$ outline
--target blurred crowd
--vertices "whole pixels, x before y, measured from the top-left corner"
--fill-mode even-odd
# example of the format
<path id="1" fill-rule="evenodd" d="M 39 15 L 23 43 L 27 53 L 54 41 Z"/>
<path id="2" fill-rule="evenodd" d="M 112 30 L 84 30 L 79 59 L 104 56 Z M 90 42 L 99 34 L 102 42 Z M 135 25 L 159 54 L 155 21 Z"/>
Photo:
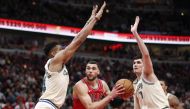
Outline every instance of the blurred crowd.
<path id="1" fill-rule="evenodd" d="M 88 40 L 79 48 L 78 52 L 88 54 L 88 55 L 98 57 L 98 56 L 125 59 L 133 59 L 134 56 L 139 54 L 139 49 L 136 43 L 123 43 L 115 42 L 111 43 L 109 42 L 92 40 Z M 46 37 L 39 36 L 41 35 L 41 34 L 35 38 L 34 37 L 29 35 L 29 34 L 21 36 L 20 37 L 18 33 L 13 33 L 9 32 L 8 34 L 6 33 L 0 32 L 0 48 L 18 49 L 31 51 L 37 51 L 41 52 L 47 40 L 51 40 Z M 150 53 L 152 58 L 156 61 L 162 61 L 166 60 L 175 61 L 189 61 L 190 59 L 190 48 L 188 45 L 184 46 L 172 45 L 164 45 L 158 44 L 160 45 L 152 44 L 147 44 Z M 51 39 L 59 42 L 65 46 L 69 44 L 72 39 L 73 38 L 66 39 L 57 37 L 56 39 Z M 14 34 L 15 36 L 12 35 Z"/>
<path id="2" fill-rule="evenodd" d="M 173 0 L 122 0 L 118 1 L 112 0 L 107 0 L 108 5 L 105 13 L 102 19 L 98 24 L 95 29 L 102 30 L 118 32 L 129 32 L 130 26 L 134 21 L 135 16 L 138 15 L 141 17 L 140 29 L 142 33 L 163 34 L 189 35 L 190 23 L 189 6 L 185 6 L 188 4 L 188 0 L 179 1 Z M 83 26 L 90 15 L 92 7 L 92 5 L 97 4 L 99 5 L 102 4 L 103 0 L 44 0 L 29 0 L 25 1 L 21 0 L 0 0 L 0 18 L 4 18 L 21 20 L 28 21 L 36 22 L 53 24 L 69 26 L 79 27 Z"/>
<path id="3" fill-rule="evenodd" d="M 32 54 L 13 52 L 0 52 L 0 108 L 7 109 L 12 109 L 14 108 L 19 109 L 23 108 L 22 105 L 26 109 L 32 109 L 35 104 L 40 96 L 42 87 L 42 81 L 44 73 L 44 65 L 47 59 L 44 56 Z M 169 85 L 169 91 L 177 96 L 183 104 L 186 109 L 190 109 L 190 89 L 189 82 L 190 84 L 189 76 L 190 64 L 164 63 L 159 63 L 155 62 L 154 65 L 155 72 L 159 79 L 163 79 L 167 81 Z M 118 79 L 125 78 L 132 80 L 134 80 L 135 76 L 132 71 L 132 61 L 126 60 L 114 60 L 104 58 L 100 59 L 92 59 L 97 60 L 100 66 L 101 71 L 100 78 L 105 80 L 108 84 L 110 89 Z M 67 98 L 66 102 L 63 107 L 63 109 L 72 109 L 72 86 L 79 80 L 85 76 L 84 73 L 86 63 L 90 60 L 93 60 L 89 57 L 76 56 L 66 65 L 68 69 L 70 77 L 70 82 L 68 90 Z M 119 109 L 133 109 L 133 102 L 132 98 L 123 103 Z M 111 106 L 108 108 L 112 109 Z M 120 102 L 122 101 L 117 101 Z"/>

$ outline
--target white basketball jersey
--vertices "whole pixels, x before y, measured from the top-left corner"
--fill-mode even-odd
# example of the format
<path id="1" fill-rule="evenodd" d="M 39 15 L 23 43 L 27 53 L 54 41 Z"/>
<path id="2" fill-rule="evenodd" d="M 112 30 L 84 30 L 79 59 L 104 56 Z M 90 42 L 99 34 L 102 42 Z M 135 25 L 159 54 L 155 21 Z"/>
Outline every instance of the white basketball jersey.
<path id="1" fill-rule="evenodd" d="M 43 86 L 44 91 L 41 97 L 39 98 L 42 99 L 47 99 L 54 103 L 56 106 L 60 108 L 64 103 L 65 101 L 67 90 L 69 82 L 69 77 L 68 72 L 65 65 L 64 65 L 62 70 L 59 72 L 53 72 L 49 71 L 49 64 L 51 60 L 52 59 L 49 59 L 46 64 L 45 66 L 45 70 L 46 72 L 44 78 L 44 88 Z"/>
<path id="2" fill-rule="evenodd" d="M 167 99 L 169 99 L 169 96 L 173 94 L 170 93 L 167 93 L 166 97 L 167 95 Z"/>
<path id="3" fill-rule="evenodd" d="M 145 79 L 141 78 L 135 86 L 135 95 L 137 96 L 139 104 L 141 109 L 169 109 L 169 104 L 166 96 L 161 86 L 159 81 L 157 81 L 154 83 L 147 82 Z"/>

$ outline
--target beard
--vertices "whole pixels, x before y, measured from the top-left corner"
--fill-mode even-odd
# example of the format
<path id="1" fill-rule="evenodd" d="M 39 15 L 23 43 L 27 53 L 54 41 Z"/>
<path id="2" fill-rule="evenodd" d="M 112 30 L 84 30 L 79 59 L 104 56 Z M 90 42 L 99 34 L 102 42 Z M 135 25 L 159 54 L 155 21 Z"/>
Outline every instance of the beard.
<path id="1" fill-rule="evenodd" d="M 92 78 L 89 78 L 87 75 L 87 80 L 89 81 L 93 81 L 98 77 L 96 76 Z"/>

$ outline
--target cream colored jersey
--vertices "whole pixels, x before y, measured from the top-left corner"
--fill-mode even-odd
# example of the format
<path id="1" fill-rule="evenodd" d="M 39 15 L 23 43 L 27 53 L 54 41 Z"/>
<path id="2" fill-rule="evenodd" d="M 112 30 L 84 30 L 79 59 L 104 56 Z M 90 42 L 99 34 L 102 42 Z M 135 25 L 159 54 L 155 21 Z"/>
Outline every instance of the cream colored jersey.
<path id="1" fill-rule="evenodd" d="M 135 96 L 137 96 L 139 105 L 141 109 L 169 109 L 169 104 L 166 96 L 161 86 L 159 81 L 157 81 L 154 83 L 147 82 L 145 79 L 141 78 L 137 83 L 135 86 Z"/>
<path id="2" fill-rule="evenodd" d="M 167 99 L 169 99 L 169 96 L 173 95 L 171 93 L 167 93 L 166 97 L 167 95 Z"/>
<path id="3" fill-rule="evenodd" d="M 66 96 L 68 86 L 69 82 L 69 77 L 68 72 L 65 65 L 63 67 L 61 71 L 59 72 L 53 72 L 49 71 L 48 67 L 51 60 L 52 59 L 49 59 L 46 64 L 45 66 L 45 70 L 46 72 L 44 78 L 44 82 L 43 86 L 44 85 L 43 89 L 44 91 L 41 97 L 40 96 L 40 100 L 42 99 L 46 99 L 51 101 L 52 102 L 59 108 L 64 104 Z"/>

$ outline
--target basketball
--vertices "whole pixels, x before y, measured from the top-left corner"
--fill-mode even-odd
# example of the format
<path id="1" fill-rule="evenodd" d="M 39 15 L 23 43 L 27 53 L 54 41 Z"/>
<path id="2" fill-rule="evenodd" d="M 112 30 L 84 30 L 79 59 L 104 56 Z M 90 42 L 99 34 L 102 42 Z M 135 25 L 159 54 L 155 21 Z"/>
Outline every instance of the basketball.
<path id="1" fill-rule="evenodd" d="M 119 96 L 124 100 L 126 100 L 133 95 L 134 91 L 133 83 L 129 80 L 127 79 L 121 79 L 117 81 L 116 84 L 120 84 L 124 86 L 125 90 L 125 93 L 122 95 Z"/>

